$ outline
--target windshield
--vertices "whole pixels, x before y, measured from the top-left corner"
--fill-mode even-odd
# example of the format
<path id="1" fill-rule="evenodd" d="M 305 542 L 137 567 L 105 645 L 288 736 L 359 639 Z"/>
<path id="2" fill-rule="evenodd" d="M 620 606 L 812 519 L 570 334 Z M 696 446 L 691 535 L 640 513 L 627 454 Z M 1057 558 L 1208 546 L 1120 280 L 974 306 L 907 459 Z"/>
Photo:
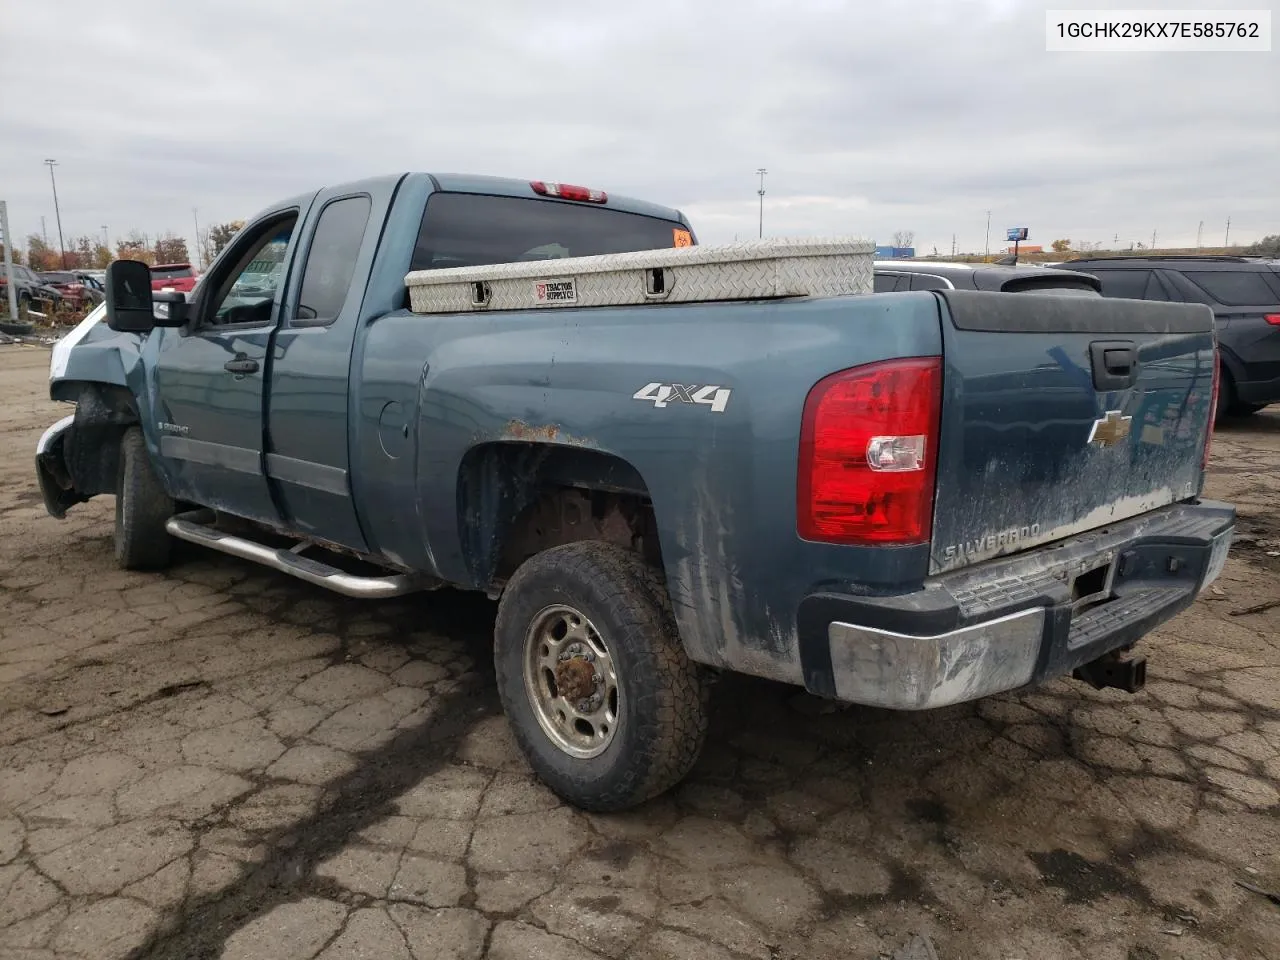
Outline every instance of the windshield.
<path id="1" fill-rule="evenodd" d="M 532 199 L 442 192 L 432 195 L 426 207 L 411 267 L 415 270 L 522 262 L 669 248 L 692 243 L 688 228 L 677 222 L 592 205 Z"/>

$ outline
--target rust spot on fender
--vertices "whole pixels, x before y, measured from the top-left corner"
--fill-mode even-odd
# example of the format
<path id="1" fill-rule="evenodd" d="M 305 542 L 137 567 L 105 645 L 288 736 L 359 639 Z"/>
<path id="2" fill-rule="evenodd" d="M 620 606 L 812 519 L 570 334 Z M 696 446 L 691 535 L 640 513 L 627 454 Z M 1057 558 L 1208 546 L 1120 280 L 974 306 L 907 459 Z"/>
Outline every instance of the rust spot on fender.
<path id="1" fill-rule="evenodd" d="M 507 422 L 501 439 L 534 442 L 546 442 L 593 449 L 597 447 L 596 443 L 585 438 L 577 437 L 563 431 L 558 424 L 540 425 L 530 425 L 516 418 Z"/>

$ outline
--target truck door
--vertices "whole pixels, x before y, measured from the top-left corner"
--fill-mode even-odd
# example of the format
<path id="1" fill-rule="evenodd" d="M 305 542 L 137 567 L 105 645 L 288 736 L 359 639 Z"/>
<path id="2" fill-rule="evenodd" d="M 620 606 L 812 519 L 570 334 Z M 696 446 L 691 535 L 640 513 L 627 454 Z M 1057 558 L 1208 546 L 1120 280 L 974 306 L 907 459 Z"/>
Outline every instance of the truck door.
<path id="1" fill-rule="evenodd" d="M 300 232 L 298 267 L 290 277 L 281 324 L 274 337 L 267 409 L 266 470 L 278 494 L 286 525 L 293 531 L 361 551 L 368 550 L 352 496 L 349 469 L 349 425 L 353 392 L 348 388 L 353 346 L 359 339 L 363 296 L 385 220 L 400 177 L 387 177 L 361 184 L 358 190 L 338 187 L 319 193 Z"/>
<path id="2" fill-rule="evenodd" d="M 269 369 L 269 341 L 278 321 L 287 272 L 296 244 L 296 225 L 306 208 L 291 204 L 268 212 L 242 231 L 201 281 L 192 305 L 194 316 L 185 328 L 163 330 L 155 364 L 154 407 L 159 422 L 160 454 L 179 498 L 265 523 L 280 521 L 263 466 L 263 385 Z"/>

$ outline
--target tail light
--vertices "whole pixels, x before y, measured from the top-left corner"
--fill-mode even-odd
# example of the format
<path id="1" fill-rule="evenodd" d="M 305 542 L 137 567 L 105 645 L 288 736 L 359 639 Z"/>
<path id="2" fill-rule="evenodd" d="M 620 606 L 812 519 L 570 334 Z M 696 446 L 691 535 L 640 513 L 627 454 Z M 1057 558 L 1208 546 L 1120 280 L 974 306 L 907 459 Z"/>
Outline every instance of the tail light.
<path id="1" fill-rule="evenodd" d="M 1215 340 L 1211 400 L 1205 443 L 1202 458 L 1202 471 L 1207 470 L 1210 456 L 1212 441 L 1217 415 L 1217 408 L 1220 390 L 1221 366 L 1220 351 Z"/>
<path id="2" fill-rule="evenodd" d="M 575 201 L 598 203 L 602 204 L 607 203 L 607 195 L 604 191 L 594 190 L 580 186 L 540 181 L 532 181 L 530 185 L 534 192 L 540 195 Z"/>
<path id="3" fill-rule="evenodd" d="M 829 376 L 813 386 L 806 400 L 802 420 L 797 486 L 797 531 L 806 540 L 846 544 L 926 543 L 931 538 L 941 399 L 942 370 L 940 357 L 900 359 L 853 368 Z"/>
<path id="4" fill-rule="evenodd" d="M 1275 313 L 1271 314 L 1264 314 L 1264 320 L 1271 325 L 1280 326 L 1280 313 Z"/>

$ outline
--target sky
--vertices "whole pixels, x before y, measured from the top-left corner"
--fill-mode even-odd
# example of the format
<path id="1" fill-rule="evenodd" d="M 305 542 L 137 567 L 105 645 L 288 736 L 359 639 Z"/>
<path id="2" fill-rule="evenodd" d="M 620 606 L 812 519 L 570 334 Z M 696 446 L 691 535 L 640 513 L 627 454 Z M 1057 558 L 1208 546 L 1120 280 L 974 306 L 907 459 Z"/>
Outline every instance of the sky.
<path id="1" fill-rule="evenodd" d="M 1032 244 L 1060 239 L 1118 244 L 1195 245 L 1201 220 L 1205 245 L 1238 241 L 1280 232 L 1280 41 L 1271 53 L 1047 53 L 1045 9 L 1106 8 L 1107 2 L 1000 0 L 650 0 L 638 4 L 609 0 L 186 0 L 159 5 L 128 0 L 0 0 L 0 189 L 16 237 L 45 229 L 56 246 L 57 236 L 47 157 L 54 159 L 64 236 L 173 232 L 191 238 L 196 227 L 248 216 L 277 199 L 326 185 L 402 170 L 455 171 L 577 183 L 677 207 L 688 213 L 703 244 L 748 239 L 758 232 L 757 168 L 765 167 L 764 231 L 767 236 L 863 236 L 888 244 L 895 231 L 912 231 L 920 253 L 981 250 L 1002 245 L 1005 227 L 1028 226 Z M 1270 8 L 1278 31 L 1277 0 L 1199 1 L 1197 8 Z"/>

